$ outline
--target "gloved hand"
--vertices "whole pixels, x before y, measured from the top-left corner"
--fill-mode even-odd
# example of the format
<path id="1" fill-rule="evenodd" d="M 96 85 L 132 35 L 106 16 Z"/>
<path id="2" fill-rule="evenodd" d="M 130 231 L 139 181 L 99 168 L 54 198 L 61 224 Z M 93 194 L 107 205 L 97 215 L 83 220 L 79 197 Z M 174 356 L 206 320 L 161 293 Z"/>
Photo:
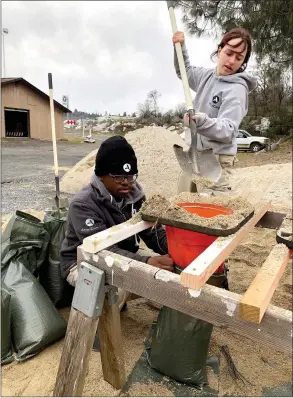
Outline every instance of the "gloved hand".
<path id="1" fill-rule="evenodd" d="M 75 287 L 78 276 L 78 272 L 77 265 L 73 266 L 70 270 L 69 275 L 68 274 L 66 281 L 67 279 L 67 281 L 71 286 Z"/>
<path id="2" fill-rule="evenodd" d="M 192 121 L 193 119 L 197 127 L 203 124 L 206 119 L 206 113 L 197 112 L 193 117 L 192 115 Z M 187 112 L 184 114 L 183 121 L 184 126 L 189 127 L 190 127 L 190 117 L 188 113 Z"/>

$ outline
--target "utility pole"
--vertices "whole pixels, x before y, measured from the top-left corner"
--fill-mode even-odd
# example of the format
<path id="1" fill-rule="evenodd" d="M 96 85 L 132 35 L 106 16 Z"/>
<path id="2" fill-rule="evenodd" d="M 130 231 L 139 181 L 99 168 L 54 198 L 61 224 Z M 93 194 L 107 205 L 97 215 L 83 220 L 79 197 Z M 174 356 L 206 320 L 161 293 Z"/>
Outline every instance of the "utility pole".
<path id="1" fill-rule="evenodd" d="M 6 77 L 6 73 L 5 56 L 5 42 L 4 38 L 8 33 L 9 32 L 7 28 L 3 28 L 2 30 L 3 40 L 3 77 Z"/>

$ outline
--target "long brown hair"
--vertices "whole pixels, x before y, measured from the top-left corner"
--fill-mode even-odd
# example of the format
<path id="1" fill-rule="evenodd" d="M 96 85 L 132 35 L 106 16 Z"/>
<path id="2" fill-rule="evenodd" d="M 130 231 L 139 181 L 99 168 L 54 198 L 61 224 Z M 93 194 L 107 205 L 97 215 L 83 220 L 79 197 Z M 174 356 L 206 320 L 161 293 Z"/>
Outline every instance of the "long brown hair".
<path id="1" fill-rule="evenodd" d="M 240 46 L 240 45 L 244 43 L 245 45 L 245 49 L 247 49 L 247 52 L 244 60 L 241 66 L 236 73 L 242 72 L 246 69 L 249 59 L 251 55 L 252 47 L 251 37 L 249 32 L 246 29 L 237 27 L 231 30 L 224 35 L 221 41 L 218 45 L 218 47 L 216 51 L 212 53 L 211 58 L 214 58 L 217 54 L 219 49 L 224 47 L 230 41 L 237 38 L 241 38 L 242 39 L 237 46 L 232 46 L 229 44 L 231 47 L 236 48 Z"/>

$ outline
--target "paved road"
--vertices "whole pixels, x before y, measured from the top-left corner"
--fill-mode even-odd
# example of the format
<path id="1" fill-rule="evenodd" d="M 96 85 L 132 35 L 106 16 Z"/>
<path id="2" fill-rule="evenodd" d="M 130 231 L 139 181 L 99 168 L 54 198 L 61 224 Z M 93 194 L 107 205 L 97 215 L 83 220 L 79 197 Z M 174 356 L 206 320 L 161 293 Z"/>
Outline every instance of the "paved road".
<path id="1" fill-rule="evenodd" d="M 45 209 L 48 205 L 48 197 L 55 197 L 55 185 L 53 162 L 53 154 L 52 143 L 43 141 L 24 139 L 11 139 L 2 141 L 1 160 L 1 178 L 2 214 L 10 213 L 16 210 L 32 208 L 39 209 Z M 96 141 L 94 144 L 82 143 L 58 142 L 57 145 L 59 167 L 62 169 L 59 172 L 60 178 L 67 172 L 61 168 L 71 168 L 80 160 L 94 149 L 100 146 L 101 142 L 108 136 L 95 136 Z"/>

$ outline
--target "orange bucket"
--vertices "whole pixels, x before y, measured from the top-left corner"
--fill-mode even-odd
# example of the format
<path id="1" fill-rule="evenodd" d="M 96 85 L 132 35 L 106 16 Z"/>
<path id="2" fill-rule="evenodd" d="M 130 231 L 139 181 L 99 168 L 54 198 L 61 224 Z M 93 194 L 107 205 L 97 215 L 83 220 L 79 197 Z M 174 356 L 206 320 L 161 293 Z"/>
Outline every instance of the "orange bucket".
<path id="1" fill-rule="evenodd" d="M 176 265 L 184 269 L 213 243 L 218 237 L 201 233 L 181 229 L 169 226 L 166 226 L 166 230 L 169 254 Z M 233 211 L 224 207 L 211 204 L 197 203 L 178 203 L 177 205 L 183 208 L 190 213 L 199 215 L 200 217 L 209 218 L 219 215 L 229 215 L 233 213 Z M 216 273 L 224 271 L 224 262 L 216 271 Z"/>

